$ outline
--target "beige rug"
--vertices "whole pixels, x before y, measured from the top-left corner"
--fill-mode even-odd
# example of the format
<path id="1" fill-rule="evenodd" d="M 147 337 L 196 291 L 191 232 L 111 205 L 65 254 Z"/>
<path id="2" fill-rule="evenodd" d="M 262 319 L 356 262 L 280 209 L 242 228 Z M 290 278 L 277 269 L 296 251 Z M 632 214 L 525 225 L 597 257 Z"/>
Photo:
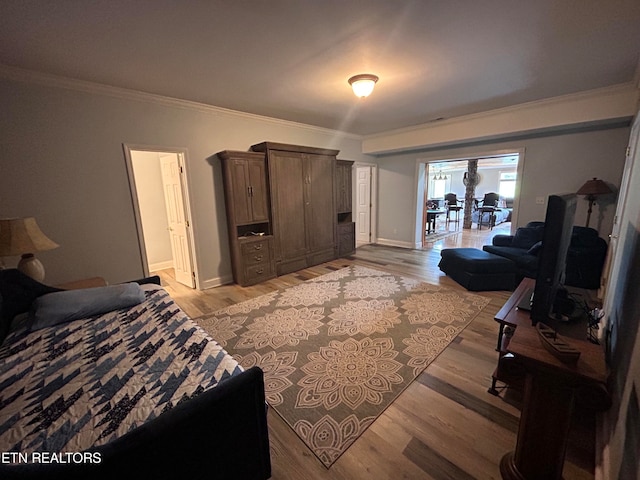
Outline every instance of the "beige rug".
<path id="1" fill-rule="evenodd" d="M 352 266 L 316 278 L 291 288 L 257 297 L 195 320 L 246 368 L 257 365 L 264 371 L 267 401 L 301 438 L 326 467 L 330 466 L 425 368 L 430 364 L 488 303 L 488 299 L 479 295 L 434 285 L 368 268 Z"/>

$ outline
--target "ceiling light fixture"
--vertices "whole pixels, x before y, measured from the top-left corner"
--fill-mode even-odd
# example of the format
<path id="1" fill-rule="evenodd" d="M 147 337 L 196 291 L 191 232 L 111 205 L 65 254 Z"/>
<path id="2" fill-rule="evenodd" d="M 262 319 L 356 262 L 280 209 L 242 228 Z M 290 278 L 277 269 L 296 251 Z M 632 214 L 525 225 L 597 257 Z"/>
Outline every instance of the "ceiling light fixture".
<path id="1" fill-rule="evenodd" d="M 364 98 L 370 95 L 374 88 L 375 84 L 379 79 L 376 75 L 370 74 L 360 74 L 349 78 L 348 82 L 351 86 L 355 95 L 360 98 Z"/>

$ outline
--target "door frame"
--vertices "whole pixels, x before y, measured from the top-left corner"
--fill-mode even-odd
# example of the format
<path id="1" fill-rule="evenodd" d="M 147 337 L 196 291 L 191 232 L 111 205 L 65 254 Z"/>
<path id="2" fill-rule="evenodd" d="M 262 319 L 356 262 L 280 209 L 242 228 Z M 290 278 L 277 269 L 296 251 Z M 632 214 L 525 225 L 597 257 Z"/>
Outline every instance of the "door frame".
<path id="1" fill-rule="evenodd" d="M 516 169 L 517 174 L 516 181 L 514 201 L 511 224 L 511 233 L 514 233 L 518 217 L 520 197 L 525 158 L 525 148 L 514 148 L 482 151 L 466 154 L 453 155 L 450 157 L 443 157 L 442 154 L 427 156 L 422 156 L 416 159 L 416 168 L 414 190 L 414 213 L 415 223 L 414 242 L 415 248 L 423 248 L 425 214 L 424 214 L 427 191 L 427 186 L 425 180 L 426 171 L 428 170 L 428 164 L 455 161 L 467 161 L 473 159 L 480 159 L 503 156 L 518 155 L 518 163 Z"/>
<path id="2" fill-rule="evenodd" d="M 370 168 L 370 204 L 369 211 L 370 233 L 368 244 L 377 243 L 377 189 L 378 165 L 370 162 L 361 162 L 357 161 L 353 163 L 352 178 L 352 204 L 354 207 L 353 212 L 355 212 L 357 207 L 357 197 L 358 193 L 357 184 L 357 175 L 356 173 L 358 168 Z M 357 213 L 353 221 L 356 223 L 356 232 L 358 231 L 357 222 Z M 356 246 L 358 246 L 357 237 L 357 232 L 356 235 Z"/>
<path id="3" fill-rule="evenodd" d="M 623 222 L 626 218 L 625 213 L 629 191 L 631 185 L 630 181 L 640 158 L 640 117 L 637 116 L 632 124 L 621 181 L 617 196 L 617 202 L 612 231 L 609 237 L 609 245 L 606 259 L 601 278 L 601 287 L 597 296 L 603 300 L 603 309 L 605 316 L 601 322 L 598 334 L 600 340 L 604 340 L 608 320 L 612 315 L 612 294 L 615 290 L 619 275 L 622 258 L 617 254 L 620 237 L 625 226 Z"/>
<path id="4" fill-rule="evenodd" d="M 196 289 L 201 290 L 201 283 L 197 265 L 195 241 L 195 226 L 192 218 L 189 185 L 188 153 L 187 148 L 133 144 L 129 144 L 123 143 L 123 148 L 129 183 L 132 203 L 140 253 L 140 258 L 143 271 L 145 276 L 150 276 L 149 268 L 142 224 L 140 208 L 138 200 L 138 194 L 135 182 L 131 151 L 138 151 L 177 154 L 179 163 L 183 170 L 183 176 L 181 176 L 182 198 L 185 210 L 184 214 L 185 218 L 189 225 L 187 231 L 190 262 Z"/>

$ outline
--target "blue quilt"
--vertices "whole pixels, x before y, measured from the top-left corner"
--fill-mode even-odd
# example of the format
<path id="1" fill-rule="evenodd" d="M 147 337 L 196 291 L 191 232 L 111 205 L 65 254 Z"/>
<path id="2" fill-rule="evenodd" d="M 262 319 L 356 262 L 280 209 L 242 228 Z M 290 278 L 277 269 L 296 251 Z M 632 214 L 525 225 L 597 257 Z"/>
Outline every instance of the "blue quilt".
<path id="1" fill-rule="evenodd" d="M 174 303 L 165 290 L 156 285 L 144 285 L 146 300 L 134 307 L 31 332 L 19 324 L 8 336 L 0 349 L 0 452 L 78 452 L 109 442 L 177 405 L 243 371 L 239 364 L 213 340 Z"/>

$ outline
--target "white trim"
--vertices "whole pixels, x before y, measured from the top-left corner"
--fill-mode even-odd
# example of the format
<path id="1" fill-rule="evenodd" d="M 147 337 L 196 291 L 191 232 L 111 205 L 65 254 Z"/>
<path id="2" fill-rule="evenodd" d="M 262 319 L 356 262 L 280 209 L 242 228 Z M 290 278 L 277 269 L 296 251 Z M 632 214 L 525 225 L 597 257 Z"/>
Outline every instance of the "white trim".
<path id="1" fill-rule="evenodd" d="M 140 256 L 143 272 L 145 276 L 149 275 L 150 267 L 148 263 L 144 238 L 138 198 L 133 170 L 131 151 L 144 151 L 177 154 L 179 164 L 183 167 L 184 175 L 182 185 L 184 198 L 185 214 L 185 218 L 188 222 L 190 226 L 188 231 L 191 264 L 191 268 L 194 275 L 195 289 L 202 290 L 197 258 L 197 250 L 195 242 L 196 232 L 196 226 L 192 220 L 191 207 L 191 197 L 189 189 L 190 180 L 188 164 L 188 152 L 186 148 L 132 144 L 123 143 L 123 147 L 130 188 L 138 238 L 139 242 Z"/>
<path id="2" fill-rule="evenodd" d="M 225 275 L 225 276 L 208 279 L 204 280 L 201 284 L 200 290 L 204 290 L 221 286 L 222 285 L 230 284 L 234 283 L 233 276 L 231 275 Z"/>
<path id="3" fill-rule="evenodd" d="M 525 147 L 520 148 L 492 150 L 475 152 L 462 155 L 447 157 L 441 153 L 437 154 L 433 153 L 416 159 L 415 175 L 414 182 L 414 196 L 415 242 L 416 245 L 422 245 L 422 231 L 423 211 L 422 200 L 424 197 L 424 189 L 419 188 L 420 181 L 424 176 L 424 171 L 422 166 L 430 163 L 454 161 L 463 161 L 471 159 L 479 159 L 503 156 L 518 155 L 517 172 L 514 201 L 511 222 L 511 233 L 513 234 L 516 228 L 518 217 L 520 197 L 520 192 L 523 178 L 525 155 Z"/>
<path id="4" fill-rule="evenodd" d="M 610 124 L 615 121 L 629 120 L 635 115 L 640 93 L 633 82 L 556 97 L 539 100 L 512 106 L 391 131 L 365 136 L 363 140 L 363 154 L 381 154 L 429 147 L 430 148 L 481 140 L 493 140 L 521 133 L 541 133 L 585 126 Z"/>
<path id="5" fill-rule="evenodd" d="M 415 243 L 408 242 L 391 239 L 378 238 L 376 243 L 380 245 L 387 246 L 397 247 L 409 249 L 414 249 L 418 248 Z"/>
<path id="6" fill-rule="evenodd" d="M 128 100 L 137 101 L 207 113 L 215 115 L 240 117 L 292 128 L 299 128 L 327 135 L 357 140 L 362 140 L 363 136 L 341 131 L 270 117 L 233 110 L 202 103 L 129 89 L 64 77 L 0 64 L 0 78 L 20 82 L 37 84 L 55 88 L 60 88 L 98 95 L 107 96 Z"/>
<path id="7" fill-rule="evenodd" d="M 149 273 L 153 272 L 166 269 L 173 268 L 174 264 L 173 260 L 169 260 L 167 261 L 159 262 L 151 264 L 149 264 Z"/>

